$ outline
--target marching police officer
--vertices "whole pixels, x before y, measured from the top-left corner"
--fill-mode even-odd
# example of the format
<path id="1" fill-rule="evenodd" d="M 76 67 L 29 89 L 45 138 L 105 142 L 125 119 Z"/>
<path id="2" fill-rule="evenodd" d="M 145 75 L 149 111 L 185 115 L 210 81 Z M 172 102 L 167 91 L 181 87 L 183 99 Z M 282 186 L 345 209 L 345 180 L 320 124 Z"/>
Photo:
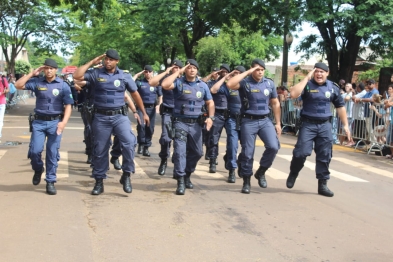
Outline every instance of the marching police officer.
<path id="1" fill-rule="evenodd" d="M 208 135 L 208 150 L 207 155 L 210 161 L 209 172 L 214 174 L 216 171 L 216 164 L 218 153 L 218 146 L 219 140 L 227 118 L 228 108 L 227 97 L 223 91 L 219 92 L 217 91 L 221 88 L 223 89 L 227 87 L 222 84 L 218 88 L 212 89 L 213 86 L 227 75 L 228 75 L 230 71 L 230 67 L 226 64 L 221 64 L 219 73 L 219 78 L 215 81 L 209 81 L 207 84 L 211 92 L 215 107 L 215 120 L 211 129 Z"/>
<path id="2" fill-rule="evenodd" d="M 188 59 L 185 67 L 165 78 L 162 84 L 162 88 L 168 90 L 173 90 L 174 98 L 174 109 L 173 113 L 174 121 L 173 125 L 174 131 L 174 151 L 173 155 L 174 169 L 174 176 L 177 180 L 177 184 L 176 195 L 184 195 L 186 188 L 193 189 L 193 185 L 190 179 L 191 173 L 195 171 L 196 164 L 202 156 L 202 125 L 206 122 L 206 129 L 210 131 L 214 117 L 214 103 L 207 85 L 197 77 L 197 72 L 199 67 L 197 62 L 193 59 Z M 209 116 L 205 121 L 202 117 L 202 107 L 205 103 L 208 108 Z M 178 75 L 184 71 L 186 75 L 178 79 Z"/>
<path id="3" fill-rule="evenodd" d="M 149 120 L 143 106 L 143 103 L 137 91 L 137 87 L 132 79 L 130 74 L 126 74 L 116 66 L 121 58 L 116 50 L 108 49 L 106 53 L 95 58 L 86 64 L 78 68 L 74 74 L 74 79 L 81 81 L 85 80 L 91 83 L 94 89 L 94 118 L 92 124 L 94 139 L 93 170 L 92 174 L 96 181 L 95 185 L 92 191 L 92 195 L 98 195 L 104 192 L 103 178 L 106 178 L 106 174 L 109 165 L 108 152 L 110 144 L 110 138 L 112 133 L 118 137 L 121 144 L 123 159 L 122 167 L 123 173 L 119 182 L 123 185 L 123 190 L 127 193 L 132 193 L 132 187 L 130 179 L 130 174 L 135 172 L 134 157 L 134 149 L 136 142 L 135 137 L 130 128 L 130 123 L 124 103 L 124 95 L 126 88 L 130 93 L 134 100 L 144 114 L 144 119 L 147 123 Z M 104 57 L 104 68 L 99 68 L 87 71 L 91 66 L 100 62 Z"/>
<path id="4" fill-rule="evenodd" d="M 161 104 L 162 98 L 162 92 L 160 87 L 149 86 L 149 79 L 151 79 L 153 75 L 153 68 L 149 65 L 145 65 L 144 70 L 138 73 L 134 76 L 137 80 L 143 72 L 144 77 L 142 81 L 136 80 L 136 83 L 138 90 L 143 102 L 145 110 L 149 117 L 150 121 L 150 125 L 148 126 L 144 125 L 144 123 L 138 123 L 137 127 L 138 141 L 138 154 L 142 154 L 145 156 L 151 156 L 148 149 L 152 144 L 151 140 L 153 136 L 155 124 L 156 108 L 157 105 Z M 138 108 L 138 115 L 142 118 L 144 113 Z M 159 102 L 157 104 L 157 97 L 159 98 Z"/>
<path id="5" fill-rule="evenodd" d="M 235 174 L 235 170 L 237 167 L 237 153 L 239 137 L 240 129 L 240 122 L 241 118 L 240 116 L 241 102 L 239 94 L 239 90 L 234 90 L 228 89 L 225 82 L 231 77 L 233 77 L 241 73 L 245 72 L 245 68 L 242 66 L 237 66 L 231 73 L 222 78 L 210 89 L 212 93 L 218 93 L 226 95 L 227 103 L 228 107 L 227 118 L 225 122 L 225 127 L 227 135 L 226 152 L 224 159 L 225 163 L 225 167 L 229 172 L 227 183 L 235 183 L 236 179 Z M 213 128 L 215 124 L 214 122 Z M 213 98 L 214 101 L 214 95 Z"/>
<path id="6" fill-rule="evenodd" d="M 300 82 L 291 88 L 290 92 L 291 98 L 297 98 L 301 95 L 303 103 L 303 107 L 300 114 L 302 122 L 298 136 L 298 140 L 293 151 L 293 156 L 290 167 L 290 172 L 286 184 L 288 188 L 292 188 L 300 171 L 303 167 L 307 156 L 310 156 L 314 145 L 314 150 L 316 154 L 316 177 L 318 180 L 318 194 L 329 197 L 331 197 L 335 194 L 327 187 L 327 181 L 330 177 L 329 166 L 332 156 L 332 146 L 333 142 L 331 120 L 332 115 L 330 107 L 332 102 L 342 122 L 344 130 L 350 141 L 350 133 L 348 125 L 345 107 L 345 103 L 341 97 L 338 85 L 327 79 L 329 73 L 329 69 L 327 65 L 323 63 L 316 63 L 313 70 Z"/>
<path id="7" fill-rule="evenodd" d="M 254 176 L 258 181 L 259 186 L 263 188 L 267 187 L 265 175 L 266 170 L 271 166 L 280 147 L 278 137 L 281 133 L 280 118 L 280 104 L 277 98 L 277 94 L 274 82 L 270 79 L 264 77 L 265 69 L 265 64 L 263 60 L 259 59 L 254 59 L 251 65 L 251 69 L 231 78 L 227 83 L 228 88 L 235 90 L 239 90 L 240 97 L 242 102 L 241 113 L 242 118 L 240 134 L 240 139 L 242 150 L 239 156 L 239 173 L 243 178 L 243 184 L 242 193 L 250 194 L 250 178 L 253 172 L 253 159 L 255 148 L 256 135 L 258 135 L 265 145 L 266 150 L 260 160 L 260 166 Z M 269 117 L 269 104 L 270 102 L 276 122 L 275 127 Z"/>
<path id="8" fill-rule="evenodd" d="M 161 136 L 159 140 L 161 147 L 159 155 L 161 162 L 158 171 L 158 175 L 164 175 L 166 170 L 167 164 L 167 159 L 170 155 L 170 149 L 172 140 L 169 136 L 166 125 L 172 122 L 171 118 L 173 114 L 174 102 L 173 90 L 168 90 L 162 89 L 163 98 L 160 107 L 160 111 L 162 123 L 161 124 L 162 129 Z M 183 67 L 183 63 L 179 59 L 174 59 L 170 67 L 169 67 L 162 73 L 154 77 L 149 80 L 149 84 L 152 86 L 157 86 L 161 85 L 162 81 L 171 74 L 176 72 Z"/>
<path id="9" fill-rule="evenodd" d="M 57 191 L 54 185 L 56 182 L 56 173 L 60 156 L 59 151 L 62 134 L 71 114 L 71 106 L 74 102 L 69 85 L 63 80 L 56 76 L 58 65 L 53 59 L 46 59 L 44 65 L 38 68 L 21 78 L 14 84 L 17 89 L 32 90 L 36 96 L 36 104 L 35 113 L 32 124 L 32 132 L 28 156 L 31 160 L 31 163 L 34 173 L 32 181 L 33 185 L 38 185 L 41 180 L 41 176 L 44 170 L 41 154 L 44 148 L 45 139 L 47 139 L 46 148 L 46 192 L 50 195 L 55 195 Z M 41 71 L 44 71 L 44 77 L 31 78 L 39 75 Z"/>

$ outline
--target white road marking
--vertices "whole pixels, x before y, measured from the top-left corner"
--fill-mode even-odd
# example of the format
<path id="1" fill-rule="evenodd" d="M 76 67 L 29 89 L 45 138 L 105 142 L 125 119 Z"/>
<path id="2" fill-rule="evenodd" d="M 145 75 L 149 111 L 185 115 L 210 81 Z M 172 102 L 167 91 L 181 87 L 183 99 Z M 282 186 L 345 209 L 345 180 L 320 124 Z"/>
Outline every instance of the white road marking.
<path id="1" fill-rule="evenodd" d="M 201 165 L 197 165 L 196 169 L 194 173 L 196 175 L 205 177 L 218 178 L 222 179 L 224 176 L 219 173 L 209 173 L 209 167 Z"/>
<path id="2" fill-rule="evenodd" d="M 385 170 L 365 165 L 360 162 L 349 160 L 346 158 L 335 157 L 331 159 L 337 161 L 356 167 L 358 169 L 360 169 L 373 173 L 384 176 L 389 178 L 393 178 L 393 173 L 390 171 Z"/>
<path id="3" fill-rule="evenodd" d="M 60 160 L 58 163 L 57 174 L 57 178 L 64 178 L 69 177 L 69 171 L 68 152 L 66 151 L 60 151 Z M 45 171 L 43 174 L 43 177 L 45 177 Z"/>
<path id="4" fill-rule="evenodd" d="M 347 174 L 331 169 L 329 169 L 330 173 L 330 176 L 349 182 L 370 182 L 354 176 L 352 176 Z M 315 163 L 309 162 L 311 161 L 306 160 L 304 166 L 314 171 L 315 169 Z M 278 157 L 282 158 L 288 161 L 291 161 L 292 157 L 292 155 L 285 155 L 277 154 L 277 158 Z"/>
<path id="5" fill-rule="evenodd" d="M 277 169 L 271 167 L 266 171 L 266 175 L 274 179 L 285 179 L 285 181 L 288 177 L 289 172 L 287 173 L 281 171 Z M 259 162 L 255 161 L 254 162 L 253 167 L 254 175 L 255 173 L 259 167 Z"/>

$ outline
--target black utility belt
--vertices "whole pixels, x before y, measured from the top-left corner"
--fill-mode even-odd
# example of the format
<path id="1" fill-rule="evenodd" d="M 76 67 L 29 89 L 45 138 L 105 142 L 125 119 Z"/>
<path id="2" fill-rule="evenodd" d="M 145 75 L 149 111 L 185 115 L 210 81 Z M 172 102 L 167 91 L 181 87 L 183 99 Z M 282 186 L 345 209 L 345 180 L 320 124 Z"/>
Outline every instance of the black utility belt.
<path id="1" fill-rule="evenodd" d="M 229 114 L 229 117 L 232 118 L 236 119 L 236 118 L 240 117 L 240 113 L 238 114 Z"/>
<path id="2" fill-rule="evenodd" d="M 199 121 L 198 118 L 174 118 L 174 121 L 179 121 L 185 123 L 197 123 Z"/>
<path id="3" fill-rule="evenodd" d="M 301 116 L 301 121 L 304 122 L 315 124 L 322 124 L 326 122 L 330 121 L 330 118 L 326 119 L 313 119 L 302 117 Z"/>
<path id="4" fill-rule="evenodd" d="M 144 104 L 144 108 L 154 108 L 155 106 L 155 104 Z"/>
<path id="5" fill-rule="evenodd" d="M 242 114 L 242 118 L 245 118 L 253 120 L 258 120 L 263 119 L 269 116 L 267 115 L 269 114 L 263 115 L 254 115 L 246 114 Z"/>
<path id="6" fill-rule="evenodd" d="M 229 109 L 215 109 L 215 113 L 218 113 L 222 114 L 226 113 L 228 110 Z"/>
<path id="7" fill-rule="evenodd" d="M 123 114 L 123 109 L 121 108 L 119 109 L 107 110 L 99 109 L 95 109 L 94 112 L 100 114 L 108 116 L 111 116 L 119 114 Z"/>
<path id="8" fill-rule="evenodd" d="M 51 121 L 61 119 L 63 118 L 63 115 L 50 116 L 38 115 L 34 115 L 34 119 L 36 120 Z"/>

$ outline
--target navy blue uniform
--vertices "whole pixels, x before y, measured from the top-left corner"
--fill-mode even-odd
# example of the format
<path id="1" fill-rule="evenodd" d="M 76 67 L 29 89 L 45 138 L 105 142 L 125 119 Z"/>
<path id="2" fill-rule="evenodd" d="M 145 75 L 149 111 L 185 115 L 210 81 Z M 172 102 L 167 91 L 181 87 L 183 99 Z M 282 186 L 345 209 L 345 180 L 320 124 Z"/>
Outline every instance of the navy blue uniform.
<path id="1" fill-rule="evenodd" d="M 223 88 L 220 88 L 219 92 L 223 92 L 226 95 L 228 104 L 228 118 L 225 123 L 225 127 L 227 134 L 226 154 L 225 168 L 228 170 L 237 169 L 237 158 L 238 142 L 240 135 L 240 122 L 239 117 L 240 119 L 241 102 L 239 94 L 239 90 L 229 90 L 224 83 Z"/>
<path id="2" fill-rule="evenodd" d="M 162 89 L 163 98 L 162 105 L 161 119 L 162 121 L 162 132 L 159 141 L 161 148 L 159 155 L 160 158 L 164 160 L 168 158 L 170 155 L 170 148 L 172 139 L 169 137 L 168 132 L 166 126 L 167 123 L 172 121 L 171 118 L 173 113 L 174 103 L 174 99 L 173 90 L 168 90 Z M 159 82 L 163 83 L 161 82 L 166 78 L 164 78 Z"/>
<path id="3" fill-rule="evenodd" d="M 290 167 L 291 173 L 298 174 L 303 167 L 307 156 L 310 156 L 313 148 L 313 143 L 315 143 L 314 149 L 316 154 L 316 175 L 317 179 L 330 179 L 329 165 L 332 157 L 332 147 L 333 141 L 332 132 L 332 128 L 330 120 L 332 115 L 331 110 L 331 102 L 337 108 L 345 105 L 338 88 L 334 83 L 328 80 L 321 86 L 312 80 L 307 82 L 307 85 L 301 95 L 303 102 L 303 109 L 300 111 L 302 122 L 298 136 L 298 140 L 293 151 L 293 156 Z"/>
<path id="4" fill-rule="evenodd" d="M 143 101 L 146 112 L 150 119 L 150 125 L 146 126 L 143 122 L 137 124 L 138 144 L 143 147 L 149 147 L 153 144 L 151 142 L 154 132 L 156 111 L 155 107 L 157 98 L 158 97 L 162 96 L 162 91 L 161 87 L 151 87 L 148 82 L 145 78 L 141 81 L 137 80 L 136 82 L 138 89 L 138 91 Z M 141 120 L 143 118 L 143 113 L 138 107 L 138 114 Z"/>
<path id="5" fill-rule="evenodd" d="M 239 174 L 246 176 L 252 176 L 253 172 L 253 166 L 256 136 L 258 135 L 263 142 L 266 148 L 260 160 L 260 167 L 267 169 L 271 166 L 280 147 L 280 145 L 273 123 L 268 117 L 269 111 L 269 105 L 270 99 L 277 98 L 277 94 L 274 82 L 270 79 L 264 78 L 259 82 L 257 82 L 250 76 L 240 81 L 239 95 L 242 102 L 247 97 L 249 106 L 247 108 L 243 105 L 241 109 L 241 113 L 242 119 L 241 123 L 240 138 L 242 149 L 239 159 L 240 166 L 239 169 Z"/>
<path id="6" fill-rule="evenodd" d="M 84 125 L 84 142 L 86 146 L 85 153 L 85 154 L 90 155 L 92 155 L 93 141 L 93 137 L 91 125 L 92 125 L 93 95 L 92 91 L 94 90 L 88 82 L 87 81 L 86 84 L 80 92 L 79 96 L 78 97 L 78 101 L 79 103 L 83 103 L 81 111 L 81 115 Z"/>
<path id="7" fill-rule="evenodd" d="M 211 94 L 206 84 L 199 79 L 194 82 L 188 82 L 184 77 L 177 79 L 174 83 L 174 87 L 173 91 L 174 97 L 174 128 L 176 129 L 174 141 L 174 151 L 173 155 L 174 169 L 173 173 L 175 177 L 184 176 L 188 173 L 194 172 L 197 163 L 202 155 L 202 126 L 197 120 L 202 112 L 202 106 L 206 103 L 204 102 L 212 99 Z"/>
<path id="8" fill-rule="evenodd" d="M 212 94 L 213 99 L 215 107 L 215 119 L 211 128 L 209 132 L 208 139 L 208 146 L 209 150 L 207 156 L 214 162 L 218 155 L 218 145 L 221 134 L 224 127 L 225 126 L 227 110 L 228 105 L 227 98 L 223 89 L 227 89 L 224 83 L 220 88 L 216 94 Z M 210 89 L 212 86 L 210 83 L 214 81 L 209 81 L 208 86 Z M 219 79 L 213 83 L 215 83 L 221 79 Z"/>
<path id="9" fill-rule="evenodd" d="M 44 148 L 45 139 L 47 139 L 46 148 L 46 181 L 52 183 L 56 182 L 56 173 L 60 156 L 59 151 L 62 134 L 58 135 L 57 132 L 57 127 L 64 109 L 64 105 L 72 105 L 74 102 L 69 85 L 61 79 L 57 77 L 51 82 L 47 82 L 46 77 L 32 78 L 25 85 L 25 90 L 29 90 L 33 91 L 36 97 L 35 119 L 32 124 L 33 128 L 29 147 L 28 156 L 31 160 L 32 169 L 39 172 L 43 169 L 43 163 L 41 155 Z"/>
<path id="10" fill-rule="evenodd" d="M 110 145 L 110 139 L 112 133 L 117 136 L 120 142 L 122 149 L 123 160 L 122 167 L 123 172 L 130 173 L 135 173 L 134 154 L 136 139 L 130 128 L 130 121 L 128 117 L 123 111 L 125 89 L 132 93 L 137 91 L 137 87 L 130 74 L 124 72 L 116 67 L 115 73 L 108 73 L 104 68 L 87 71 L 83 78 L 94 86 L 94 118 L 92 124 L 92 128 L 94 136 L 93 171 L 93 178 L 100 179 L 106 178 L 106 173 L 109 165 L 108 152 Z"/>

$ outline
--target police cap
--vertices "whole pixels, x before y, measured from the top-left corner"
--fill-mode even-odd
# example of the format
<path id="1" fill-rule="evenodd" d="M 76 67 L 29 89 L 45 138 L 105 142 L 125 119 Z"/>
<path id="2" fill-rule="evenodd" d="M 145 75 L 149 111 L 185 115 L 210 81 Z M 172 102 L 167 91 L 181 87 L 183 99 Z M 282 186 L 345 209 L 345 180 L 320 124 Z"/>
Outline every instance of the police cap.
<path id="1" fill-rule="evenodd" d="M 264 61 L 258 58 L 257 58 L 253 60 L 251 64 L 252 66 L 256 65 L 256 64 L 261 66 L 265 69 L 266 68 L 265 65 Z"/>
<path id="2" fill-rule="evenodd" d="M 223 69 L 226 70 L 229 74 L 230 70 L 230 66 L 227 64 L 222 64 L 220 67 L 220 69 Z"/>
<path id="3" fill-rule="evenodd" d="M 199 66 L 196 60 L 192 59 L 187 59 L 187 64 L 188 64 L 195 66 L 198 70 L 199 68 Z"/>
<path id="4" fill-rule="evenodd" d="M 181 68 L 183 67 L 183 63 L 179 60 L 178 59 L 174 59 L 172 63 L 172 65 L 175 65 L 179 67 L 180 68 Z"/>
<path id="5" fill-rule="evenodd" d="M 329 68 L 325 63 L 319 62 L 320 63 L 316 63 L 314 67 L 314 68 L 318 68 L 323 70 L 327 72 L 329 72 Z"/>
<path id="6" fill-rule="evenodd" d="M 106 56 L 113 59 L 118 60 L 120 59 L 119 55 L 117 51 L 113 49 L 108 49 L 106 52 Z"/>
<path id="7" fill-rule="evenodd" d="M 58 68 L 58 66 L 55 60 L 48 58 L 47 58 L 44 63 L 45 66 L 48 66 L 54 68 Z"/>
<path id="8" fill-rule="evenodd" d="M 144 70 L 151 72 L 153 71 L 153 69 L 151 65 L 145 65 Z"/>
<path id="9" fill-rule="evenodd" d="M 236 66 L 234 70 L 236 70 L 240 72 L 241 73 L 245 72 L 247 70 L 242 66 L 237 66 L 237 68 Z"/>

